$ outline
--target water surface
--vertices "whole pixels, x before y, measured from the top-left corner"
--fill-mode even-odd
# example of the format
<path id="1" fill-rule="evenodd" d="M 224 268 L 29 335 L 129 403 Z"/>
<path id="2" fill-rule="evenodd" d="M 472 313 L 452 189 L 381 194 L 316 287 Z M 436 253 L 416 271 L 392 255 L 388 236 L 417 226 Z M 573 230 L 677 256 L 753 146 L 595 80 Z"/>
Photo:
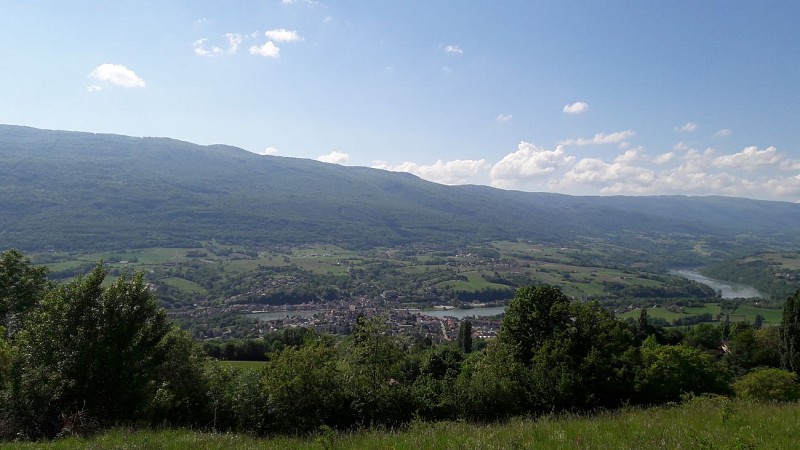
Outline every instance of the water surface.
<path id="1" fill-rule="evenodd" d="M 722 298 L 728 299 L 733 298 L 741 298 L 766 297 L 760 292 L 751 286 L 719 280 L 707 277 L 695 271 L 689 270 L 674 270 L 669 272 L 707 285 L 716 290 L 721 292 Z"/>

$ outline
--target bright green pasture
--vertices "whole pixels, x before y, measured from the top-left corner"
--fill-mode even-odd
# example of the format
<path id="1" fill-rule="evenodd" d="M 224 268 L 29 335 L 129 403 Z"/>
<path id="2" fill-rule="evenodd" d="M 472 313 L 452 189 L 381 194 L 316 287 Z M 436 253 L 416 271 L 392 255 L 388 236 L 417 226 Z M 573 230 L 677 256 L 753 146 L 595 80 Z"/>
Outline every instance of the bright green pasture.
<path id="1" fill-rule="evenodd" d="M 699 307 L 687 307 L 683 309 L 686 314 L 691 315 L 697 315 L 706 313 L 710 314 L 714 317 L 721 312 L 720 303 L 709 303 Z"/>
<path id="2" fill-rule="evenodd" d="M 177 277 L 167 277 L 159 280 L 159 282 L 172 286 L 182 291 L 190 292 L 199 294 L 203 295 L 207 295 L 207 290 L 202 286 L 196 283 L 186 279 Z"/>
<path id="3" fill-rule="evenodd" d="M 770 323 L 777 324 L 782 321 L 782 310 L 761 308 L 756 306 L 746 305 L 738 307 L 730 316 L 731 320 L 734 321 L 744 320 L 751 323 L 754 321 L 757 314 L 761 314 L 764 318 L 765 322 Z"/>
<path id="4" fill-rule="evenodd" d="M 719 304 L 714 303 L 712 304 L 707 304 L 701 307 L 690 307 L 682 308 L 682 312 L 671 311 L 661 307 L 647 308 L 648 316 L 654 318 L 661 318 L 671 322 L 676 319 L 708 313 L 712 315 L 712 319 L 715 319 L 720 310 Z M 630 318 L 639 319 L 641 309 L 636 309 L 620 315 L 621 319 Z"/>
<path id="5" fill-rule="evenodd" d="M 660 318 L 666 320 L 671 323 L 674 319 L 683 318 L 691 315 L 672 311 L 670 311 L 662 307 L 655 307 L 653 308 L 647 308 L 648 317 L 655 318 Z M 641 315 L 641 309 L 634 309 L 636 310 L 629 311 L 619 316 L 624 319 L 629 317 L 636 319 Z"/>
<path id="6" fill-rule="evenodd" d="M 470 292 L 474 292 L 486 289 L 508 289 L 511 291 L 512 289 L 505 285 L 491 282 L 482 277 L 480 272 L 476 271 L 469 272 L 463 272 L 459 274 L 467 277 L 469 281 L 459 280 L 451 280 L 438 283 L 436 286 L 451 286 L 455 291 Z"/>

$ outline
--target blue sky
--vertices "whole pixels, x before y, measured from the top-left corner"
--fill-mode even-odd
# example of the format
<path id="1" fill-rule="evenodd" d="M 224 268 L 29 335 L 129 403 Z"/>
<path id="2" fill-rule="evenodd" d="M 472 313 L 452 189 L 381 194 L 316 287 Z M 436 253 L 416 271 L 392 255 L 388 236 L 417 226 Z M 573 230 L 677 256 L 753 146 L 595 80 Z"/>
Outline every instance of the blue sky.
<path id="1" fill-rule="evenodd" d="M 171 137 L 201 144 L 225 143 L 259 153 L 410 172 L 429 180 L 449 184 L 484 184 L 502 188 L 586 195 L 725 195 L 800 202 L 800 3 L 793 1 L 581 1 L 424 1 L 213 1 L 81 2 L 0 0 L 0 123 L 55 129 Z"/>

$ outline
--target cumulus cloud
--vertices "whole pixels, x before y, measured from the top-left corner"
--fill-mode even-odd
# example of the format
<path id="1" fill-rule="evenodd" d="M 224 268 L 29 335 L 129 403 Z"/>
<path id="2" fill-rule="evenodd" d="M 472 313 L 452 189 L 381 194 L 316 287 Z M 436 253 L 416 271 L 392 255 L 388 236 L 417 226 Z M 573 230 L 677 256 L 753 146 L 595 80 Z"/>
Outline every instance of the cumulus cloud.
<path id="1" fill-rule="evenodd" d="M 113 85 L 129 88 L 145 88 L 146 82 L 135 74 L 135 72 L 122 65 L 114 64 L 101 64 L 94 69 L 88 76 L 92 79 L 109 83 Z"/>
<path id="2" fill-rule="evenodd" d="M 512 120 L 512 115 L 510 114 L 500 114 L 496 117 L 496 121 L 499 122 L 508 122 Z"/>
<path id="3" fill-rule="evenodd" d="M 203 57 L 216 57 L 221 55 L 225 52 L 219 47 L 214 45 L 209 48 L 205 48 L 205 44 L 208 40 L 207 38 L 203 38 L 195 41 L 193 44 L 194 51 L 196 55 Z"/>
<path id="4" fill-rule="evenodd" d="M 751 171 L 764 166 L 771 166 L 776 165 L 784 161 L 781 155 L 778 154 L 777 149 L 773 146 L 760 150 L 755 146 L 751 146 L 738 153 L 720 156 L 713 160 L 713 164 L 718 167 L 731 168 L 736 168 Z"/>
<path id="5" fill-rule="evenodd" d="M 238 33 L 227 33 L 224 35 L 227 40 L 229 45 L 227 52 L 230 54 L 236 53 L 240 44 L 243 42 L 243 35 Z"/>
<path id="6" fill-rule="evenodd" d="M 587 184 L 601 186 L 601 192 L 608 193 L 617 193 L 624 185 L 635 186 L 639 190 L 646 190 L 654 183 L 657 177 L 654 171 L 646 168 L 634 165 L 624 158 L 616 160 L 612 163 L 607 163 L 600 159 L 594 158 L 584 158 L 579 161 L 564 177 L 560 184 L 566 185 L 575 184 Z"/>
<path id="7" fill-rule="evenodd" d="M 95 92 L 103 90 L 103 88 L 102 86 L 94 85 L 90 85 L 86 87 L 86 90 L 89 92 Z"/>
<path id="8" fill-rule="evenodd" d="M 275 147 L 268 146 L 262 150 L 257 152 L 257 154 L 264 155 L 275 155 L 278 153 L 278 149 L 274 148 Z"/>
<path id="9" fill-rule="evenodd" d="M 478 160 L 454 160 L 445 162 L 440 159 L 431 165 L 421 165 L 411 162 L 405 162 L 399 165 L 391 165 L 383 161 L 374 161 L 373 168 L 398 172 L 407 172 L 418 176 L 426 180 L 448 185 L 465 184 L 470 182 L 478 175 L 492 167 L 484 159 Z"/>
<path id="10" fill-rule="evenodd" d="M 796 199 L 800 196 L 800 175 L 788 177 L 778 177 L 767 181 L 764 185 L 764 191 L 772 193 L 777 197 L 787 198 L 792 196 Z M 796 200 L 794 201 L 800 204 L 800 200 Z"/>
<path id="11" fill-rule="evenodd" d="M 625 151 L 623 154 L 617 156 L 614 160 L 614 162 L 621 163 L 630 163 L 638 161 L 643 159 L 642 150 L 641 146 L 637 148 Z"/>
<path id="12" fill-rule="evenodd" d="M 718 138 L 722 137 L 726 137 L 732 135 L 732 130 L 728 129 L 721 129 L 714 134 L 714 137 Z"/>
<path id="13" fill-rule="evenodd" d="M 271 41 L 280 43 L 285 42 L 292 42 L 302 40 L 302 38 L 297 31 L 293 30 L 287 30 L 282 28 L 278 29 L 269 30 L 265 32 L 265 36 Z"/>
<path id="14" fill-rule="evenodd" d="M 346 153 L 333 150 L 329 154 L 318 156 L 316 160 L 327 163 L 340 164 L 344 164 L 348 162 L 350 158 L 350 155 Z"/>
<path id="15" fill-rule="evenodd" d="M 530 143 L 522 141 L 518 146 L 517 151 L 508 154 L 492 167 L 490 173 L 491 185 L 498 187 L 511 187 L 520 185 L 531 179 L 554 171 L 561 166 L 571 164 L 575 158 L 565 154 L 564 147 L 560 145 L 554 150 L 548 150 L 540 148 Z"/>
<path id="16" fill-rule="evenodd" d="M 682 142 L 679 142 L 673 146 L 673 150 L 676 151 L 687 152 L 691 150 L 691 149 L 685 142 L 681 141 Z"/>
<path id="17" fill-rule="evenodd" d="M 652 160 L 657 164 L 663 164 L 668 162 L 672 160 L 675 155 L 673 152 L 667 152 L 657 156 Z"/>
<path id="18" fill-rule="evenodd" d="M 691 122 L 687 122 L 686 124 L 679 126 L 677 126 L 673 129 L 677 132 L 693 132 L 697 130 L 699 126 L 695 123 Z"/>
<path id="19" fill-rule="evenodd" d="M 581 146 L 607 144 L 619 144 L 634 136 L 635 132 L 628 130 L 608 134 L 602 133 L 595 134 L 593 138 L 586 138 L 570 139 L 559 142 L 560 145 L 574 145 Z"/>
<path id="20" fill-rule="evenodd" d="M 446 54 L 455 55 L 463 55 L 463 50 L 457 45 L 448 45 L 444 47 L 444 51 Z"/>
<path id="21" fill-rule="evenodd" d="M 294 30 L 280 29 L 267 30 L 264 34 L 267 38 L 267 42 L 261 45 L 254 45 L 249 48 L 249 52 L 252 54 L 275 59 L 279 58 L 280 54 L 280 48 L 275 45 L 275 42 L 284 43 L 299 41 L 304 39 Z M 255 33 L 253 37 L 258 36 Z"/>
<path id="22" fill-rule="evenodd" d="M 249 53 L 275 59 L 279 58 L 280 54 L 280 49 L 271 41 L 267 41 L 266 43 L 260 46 L 254 45 L 249 48 Z"/>
<path id="23" fill-rule="evenodd" d="M 564 105 L 563 112 L 567 114 L 578 114 L 586 112 L 590 106 L 584 102 L 575 102 L 575 103 Z"/>
<path id="24" fill-rule="evenodd" d="M 729 195 L 794 201 L 800 199 L 800 162 L 785 157 L 773 147 L 763 149 L 748 147 L 737 153 L 721 154 L 714 148 L 699 150 L 680 142 L 672 150 L 650 158 L 641 146 L 625 149 L 604 157 L 577 158 L 567 153 L 563 144 L 550 151 L 523 140 L 514 152 L 507 154 L 494 165 L 483 160 L 469 160 L 439 161 L 430 165 L 423 165 L 412 162 L 394 165 L 379 161 L 373 162 L 373 167 L 388 170 L 408 172 L 431 181 L 447 184 L 460 184 L 480 182 L 487 177 L 492 186 L 507 189 L 532 189 L 575 194 L 630 195 L 677 194 L 690 195 Z M 613 142 L 617 139 L 601 134 L 590 142 Z"/>
<path id="25" fill-rule="evenodd" d="M 239 33 L 225 33 L 223 36 L 228 44 L 227 50 L 224 50 L 220 47 L 216 45 L 209 45 L 208 42 L 209 42 L 208 38 L 202 38 L 193 42 L 194 53 L 199 56 L 204 57 L 218 57 L 227 54 L 235 54 L 246 36 Z"/>

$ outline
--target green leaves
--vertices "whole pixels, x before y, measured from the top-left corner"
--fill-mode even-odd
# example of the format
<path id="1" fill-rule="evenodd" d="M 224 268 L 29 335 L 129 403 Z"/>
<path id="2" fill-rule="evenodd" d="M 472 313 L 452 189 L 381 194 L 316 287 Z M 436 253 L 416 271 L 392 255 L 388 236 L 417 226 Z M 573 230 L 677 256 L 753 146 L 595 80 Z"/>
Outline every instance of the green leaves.
<path id="1" fill-rule="evenodd" d="M 780 328 L 780 340 L 781 362 L 784 369 L 800 374 L 800 289 L 787 299 L 785 303 L 782 321 Z"/>
<path id="2" fill-rule="evenodd" d="M 131 420 L 141 413 L 151 394 L 150 383 L 154 380 L 166 350 L 159 344 L 170 328 L 163 311 L 158 308 L 140 273 L 129 279 L 124 275 L 106 287 L 102 287 L 107 272 L 101 263 L 88 275 L 47 290 L 30 311 L 22 329 L 15 337 L 13 343 L 18 357 L 14 358 L 11 379 L 12 414 L 33 434 L 49 435 L 58 431 L 59 415 L 75 413 L 108 422 Z"/>

